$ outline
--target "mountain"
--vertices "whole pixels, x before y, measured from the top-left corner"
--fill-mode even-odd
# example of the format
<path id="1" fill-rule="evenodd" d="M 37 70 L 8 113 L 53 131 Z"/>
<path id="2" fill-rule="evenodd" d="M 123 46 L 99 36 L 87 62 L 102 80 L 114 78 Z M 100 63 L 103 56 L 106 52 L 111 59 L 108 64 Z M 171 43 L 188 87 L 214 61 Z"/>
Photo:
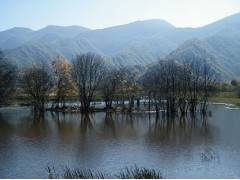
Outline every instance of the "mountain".
<path id="1" fill-rule="evenodd" d="M 0 49 L 6 50 L 7 49 L 12 49 L 17 48 L 27 43 L 31 43 L 33 41 L 47 41 L 66 38 L 71 38 L 83 32 L 85 32 L 89 30 L 89 29 L 79 26 L 70 26 L 66 27 L 60 26 L 48 26 L 44 28 L 37 31 L 34 31 L 30 29 L 26 28 L 20 28 L 18 27 L 14 28 L 4 31 L 0 32 Z"/>
<path id="2" fill-rule="evenodd" d="M 0 32 L 0 49 L 9 49 L 17 47 L 25 43 L 26 42 L 33 31 L 31 29 L 23 28 L 13 28 L 8 30 Z"/>
<path id="3" fill-rule="evenodd" d="M 240 78 L 240 50 L 239 52 L 240 46 L 240 34 L 231 34 L 227 35 L 217 34 L 216 35 L 203 39 L 196 39 L 187 41 L 172 52 L 167 56 L 168 58 L 175 59 L 179 61 L 188 61 L 205 57 L 208 57 L 208 63 L 221 75 L 223 79 L 229 79 Z"/>
<path id="4" fill-rule="evenodd" d="M 76 53 L 82 53 L 90 51 L 98 53 L 107 57 L 112 57 L 112 63 L 118 65 L 126 65 L 145 64 L 156 61 L 156 57 L 163 57 L 173 50 L 181 43 L 189 37 L 188 29 L 179 29 L 162 20 L 148 20 L 146 21 L 139 21 L 124 25 L 95 30 L 84 30 L 79 33 L 65 33 L 69 36 L 62 35 L 64 31 L 62 29 L 61 36 L 59 32 L 62 27 L 55 28 L 54 26 L 49 26 L 41 30 L 34 32 L 30 39 L 24 44 L 15 48 L 5 49 L 8 58 L 20 65 L 24 65 L 27 63 L 37 61 L 48 61 L 57 55 L 62 55 L 71 60 Z M 181 32 L 184 35 L 178 36 Z"/>
<path id="5" fill-rule="evenodd" d="M 188 59 L 195 56 L 200 57 L 204 55 L 208 55 L 210 64 L 227 79 L 240 77 L 240 40 L 240 13 L 222 19 L 214 23 L 198 28 L 177 28 L 165 21 L 156 19 L 151 20 L 139 21 L 123 25 L 102 29 L 92 30 L 78 26 L 70 26 L 66 27 L 56 26 L 48 26 L 37 31 L 23 28 L 16 28 L 0 32 L 0 46 L 5 52 L 9 60 L 16 62 L 20 67 L 36 61 L 51 61 L 56 55 L 63 55 L 70 61 L 76 54 L 88 52 L 95 52 L 109 58 L 114 65 L 135 65 L 139 64 L 143 65 L 150 64 L 165 56 L 174 58 L 179 60 Z"/>
<path id="6" fill-rule="evenodd" d="M 164 34 L 175 29 L 175 27 L 165 21 L 161 20 L 148 20 L 146 21 L 139 21 L 124 25 L 107 28 L 93 31 L 89 31 L 80 35 L 76 38 L 80 37 L 81 38 L 83 37 L 89 40 L 89 42 L 93 44 L 94 46 L 99 47 L 102 52 L 108 54 L 114 54 L 125 47 L 134 42 L 147 38 L 152 37 L 157 34 Z"/>
<path id="7" fill-rule="evenodd" d="M 208 36 L 221 33 L 226 33 L 228 34 L 232 32 L 240 32 L 240 13 L 238 13 L 224 18 L 220 20 L 205 26 L 197 29 L 197 33 L 202 36 Z"/>
<path id="8" fill-rule="evenodd" d="M 222 20 L 218 21 L 214 23 L 198 29 L 199 38 L 195 39 L 192 39 L 181 44 L 177 49 L 170 53 L 167 57 L 181 61 L 185 60 L 187 61 L 191 59 L 194 60 L 200 58 L 204 56 L 208 57 L 208 63 L 221 75 L 223 79 L 229 79 L 240 78 L 240 27 L 240 14 L 235 14 L 237 15 L 230 16 Z"/>
<path id="9" fill-rule="evenodd" d="M 35 36 L 40 37 L 43 35 L 52 34 L 56 35 L 63 38 L 72 38 L 83 32 L 89 31 L 89 29 L 84 27 L 78 26 L 64 26 L 66 27 L 60 26 L 55 26 L 51 25 L 49 26 L 48 26 L 35 32 Z"/>

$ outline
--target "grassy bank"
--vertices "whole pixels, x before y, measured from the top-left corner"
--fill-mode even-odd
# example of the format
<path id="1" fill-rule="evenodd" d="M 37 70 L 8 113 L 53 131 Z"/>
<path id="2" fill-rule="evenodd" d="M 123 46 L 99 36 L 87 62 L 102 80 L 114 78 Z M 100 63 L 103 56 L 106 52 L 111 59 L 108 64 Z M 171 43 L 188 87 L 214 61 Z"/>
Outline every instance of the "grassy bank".
<path id="1" fill-rule="evenodd" d="M 240 98 L 233 92 L 220 92 L 213 95 L 213 96 L 209 98 L 209 101 L 212 102 L 217 103 L 221 103 L 232 104 L 240 107 Z"/>
<path id="2" fill-rule="evenodd" d="M 232 92 L 219 92 L 214 94 L 209 98 L 209 102 L 216 103 L 221 103 L 232 104 L 240 107 L 240 99 L 235 92 L 231 91 Z M 29 105 L 31 104 L 31 100 L 29 97 L 21 95 L 13 97 L 9 103 L 9 105 Z M 77 96 L 73 96 L 65 98 L 67 101 L 71 101 L 78 100 L 79 97 Z M 100 96 L 95 96 L 94 99 L 94 101 L 100 101 L 102 100 Z M 49 101 L 54 101 L 56 97 L 54 96 L 50 96 L 49 99 Z"/>

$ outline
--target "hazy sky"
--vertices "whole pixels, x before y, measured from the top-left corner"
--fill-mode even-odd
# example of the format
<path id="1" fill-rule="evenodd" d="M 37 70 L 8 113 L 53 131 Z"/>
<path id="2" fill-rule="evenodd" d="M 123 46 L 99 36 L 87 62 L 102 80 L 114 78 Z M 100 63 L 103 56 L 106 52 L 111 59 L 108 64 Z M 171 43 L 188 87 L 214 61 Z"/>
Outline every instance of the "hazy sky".
<path id="1" fill-rule="evenodd" d="M 34 29 L 38 29 L 48 25 L 80 25 L 94 29 L 107 27 L 122 24 L 124 24 L 138 20 L 153 19 L 164 19 L 176 26 L 181 27 L 196 27 L 208 24 L 221 18 L 235 13 L 240 12 L 240 0 L 0 0 L 0 30 L 3 30 L 14 27 L 28 27 Z"/>

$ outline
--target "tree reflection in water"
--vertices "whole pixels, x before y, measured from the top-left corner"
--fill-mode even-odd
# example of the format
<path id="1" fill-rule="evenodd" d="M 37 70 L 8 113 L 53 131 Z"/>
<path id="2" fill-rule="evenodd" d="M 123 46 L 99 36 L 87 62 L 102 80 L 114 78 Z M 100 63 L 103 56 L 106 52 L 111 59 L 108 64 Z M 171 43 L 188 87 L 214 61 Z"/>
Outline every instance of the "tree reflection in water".
<path id="1" fill-rule="evenodd" d="M 0 114 L 1 134 L 14 131 L 20 133 L 21 136 L 34 137 L 43 137 L 58 131 L 59 137 L 70 142 L 72 138 L 76 139 L 79 137 L 85 138 L 87 133 L 91 133 L 92 137 L 100 136 L 106 138 L 115 138 L 119 137 L 126 138 L 136 138 L 142 136 L 146 137 L 148 141 L 174 143 L 190 143 L 192 138 L 195 138 L 196 142 L 207 138 L 211 138 L 211 130 L 208 123 L 208 117 L 212 116 L 211 112 L 205 115 L 196 114 L 194 117 L 190 115 L 169 117 L 163 112 L 158 115 L 145 113 L 97 113 L 89 115 L 82 115 L 78 113 L 52 113 L 48 112 L 42 116 L 38 116 L 35 114 L 25 112 L 19 119 L 16 124 L 12 124 L 11 118 L 6 116 L 2 117 Z"/>
<path id="2" fill-rule="evenodd" d="M 28 115 L 26 115 L 21 118 L 17 130 L 20 136 L 26 137 L 29 138 L 42 138 L 47 136 L 51 133 L 48 121 L 46 119 L 44 114 L 39 115 L 32 112 Z"/>
<path id="3" fill-rule="evenodd" d="M 92 130 L 93 129 L 93 125 L 89 114 L 82 114 L 81 117 L 81 121 L 80 126 L 82 134 L 84 134 L 84 136 L 87 132 Z"/>
<path id="4" fill-rule="evenodd" d="M 0 140 L 3 136 L 5 138 L 1 140 L 3 140 L 7 138 L 4 136 L 8 136 L 7 135 L 12 133 L 14 130 L 10 123 L 3 117 L 1 113 L 0 114 Z"/>
<path id="5" fill-rule="evenodd" d="M 106 136 L 113 136 L 111 137 L 116 138 L 116 131 L 115 122 L 113 118 L 113 114 L 111 113 L 106 113 L 103 123 L 103 131 L 105 135 L 106 133 Z"/>
<path id="6" fill-rule="evenodd" d="M 181 144 L 189 143 L 193 143 L 191 142 L 197 143 L 202 140 L 211 138 L 211 134 L 210 129 L 208 125 L 208 118 L 209 114 L 204 115 L 198 114 L 194 116 L 187 114 L 189 115 L 181 116 L 176 116 L 170 117 L 163 114 L 161 117 L 157 116 L 156 117 L 154 123 L 151 123 L 151 125 L 148 130 L 147 137 L 148 140 L 156 142 L 163 142 L 172 144 L 176 144 L 183 143 Z"/>

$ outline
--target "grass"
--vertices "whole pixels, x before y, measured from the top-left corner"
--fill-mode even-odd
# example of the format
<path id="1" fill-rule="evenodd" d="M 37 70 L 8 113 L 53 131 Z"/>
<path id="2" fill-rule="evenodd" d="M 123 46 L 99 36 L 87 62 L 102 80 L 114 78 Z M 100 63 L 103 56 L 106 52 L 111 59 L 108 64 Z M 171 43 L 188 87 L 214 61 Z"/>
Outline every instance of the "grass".
<path id="1" fill-rule="evenodd" d="M 162 179 L 163 177 L 159 171 L 153 169 L 141 168 L 135 166 L 133 167 L 127 168 L 118 174 L 114 175 L 106 174 L 101 173 L 103 172 L 95 172 L 89 169 L 85 170 L 81 169 L 74 169 L 72 170 L 69 168 L 68 167 L 64 169 L 63 170 L 62 174 L 58 174 L 55 169 L 54 167 L 49 167 L 47 168 L 48 174 L 48 178 L 51 179 L 98 179 L 104 179 L 106 178 L 111 179 L 115 178 L 124 179 Z"/>
<path id="2" fill-rule="evenodd" d="M 127 168 L 122 172 L 117 177 L 121 179 L 163 179 L 163 177 L 161 173 L 160 172 L 153 169 L 142 168 L 138 168 L 136 165 L 134 168 Z"/>
<path id="3" fill-rule="evenodd" d="M 209 98 L 210 103 L 211 102 L 220 103 L 232 104 L 238 106 L 240 106 L 240 98 L 233 92 L 221 92 L 217 93 L 213 96 Z"/>

